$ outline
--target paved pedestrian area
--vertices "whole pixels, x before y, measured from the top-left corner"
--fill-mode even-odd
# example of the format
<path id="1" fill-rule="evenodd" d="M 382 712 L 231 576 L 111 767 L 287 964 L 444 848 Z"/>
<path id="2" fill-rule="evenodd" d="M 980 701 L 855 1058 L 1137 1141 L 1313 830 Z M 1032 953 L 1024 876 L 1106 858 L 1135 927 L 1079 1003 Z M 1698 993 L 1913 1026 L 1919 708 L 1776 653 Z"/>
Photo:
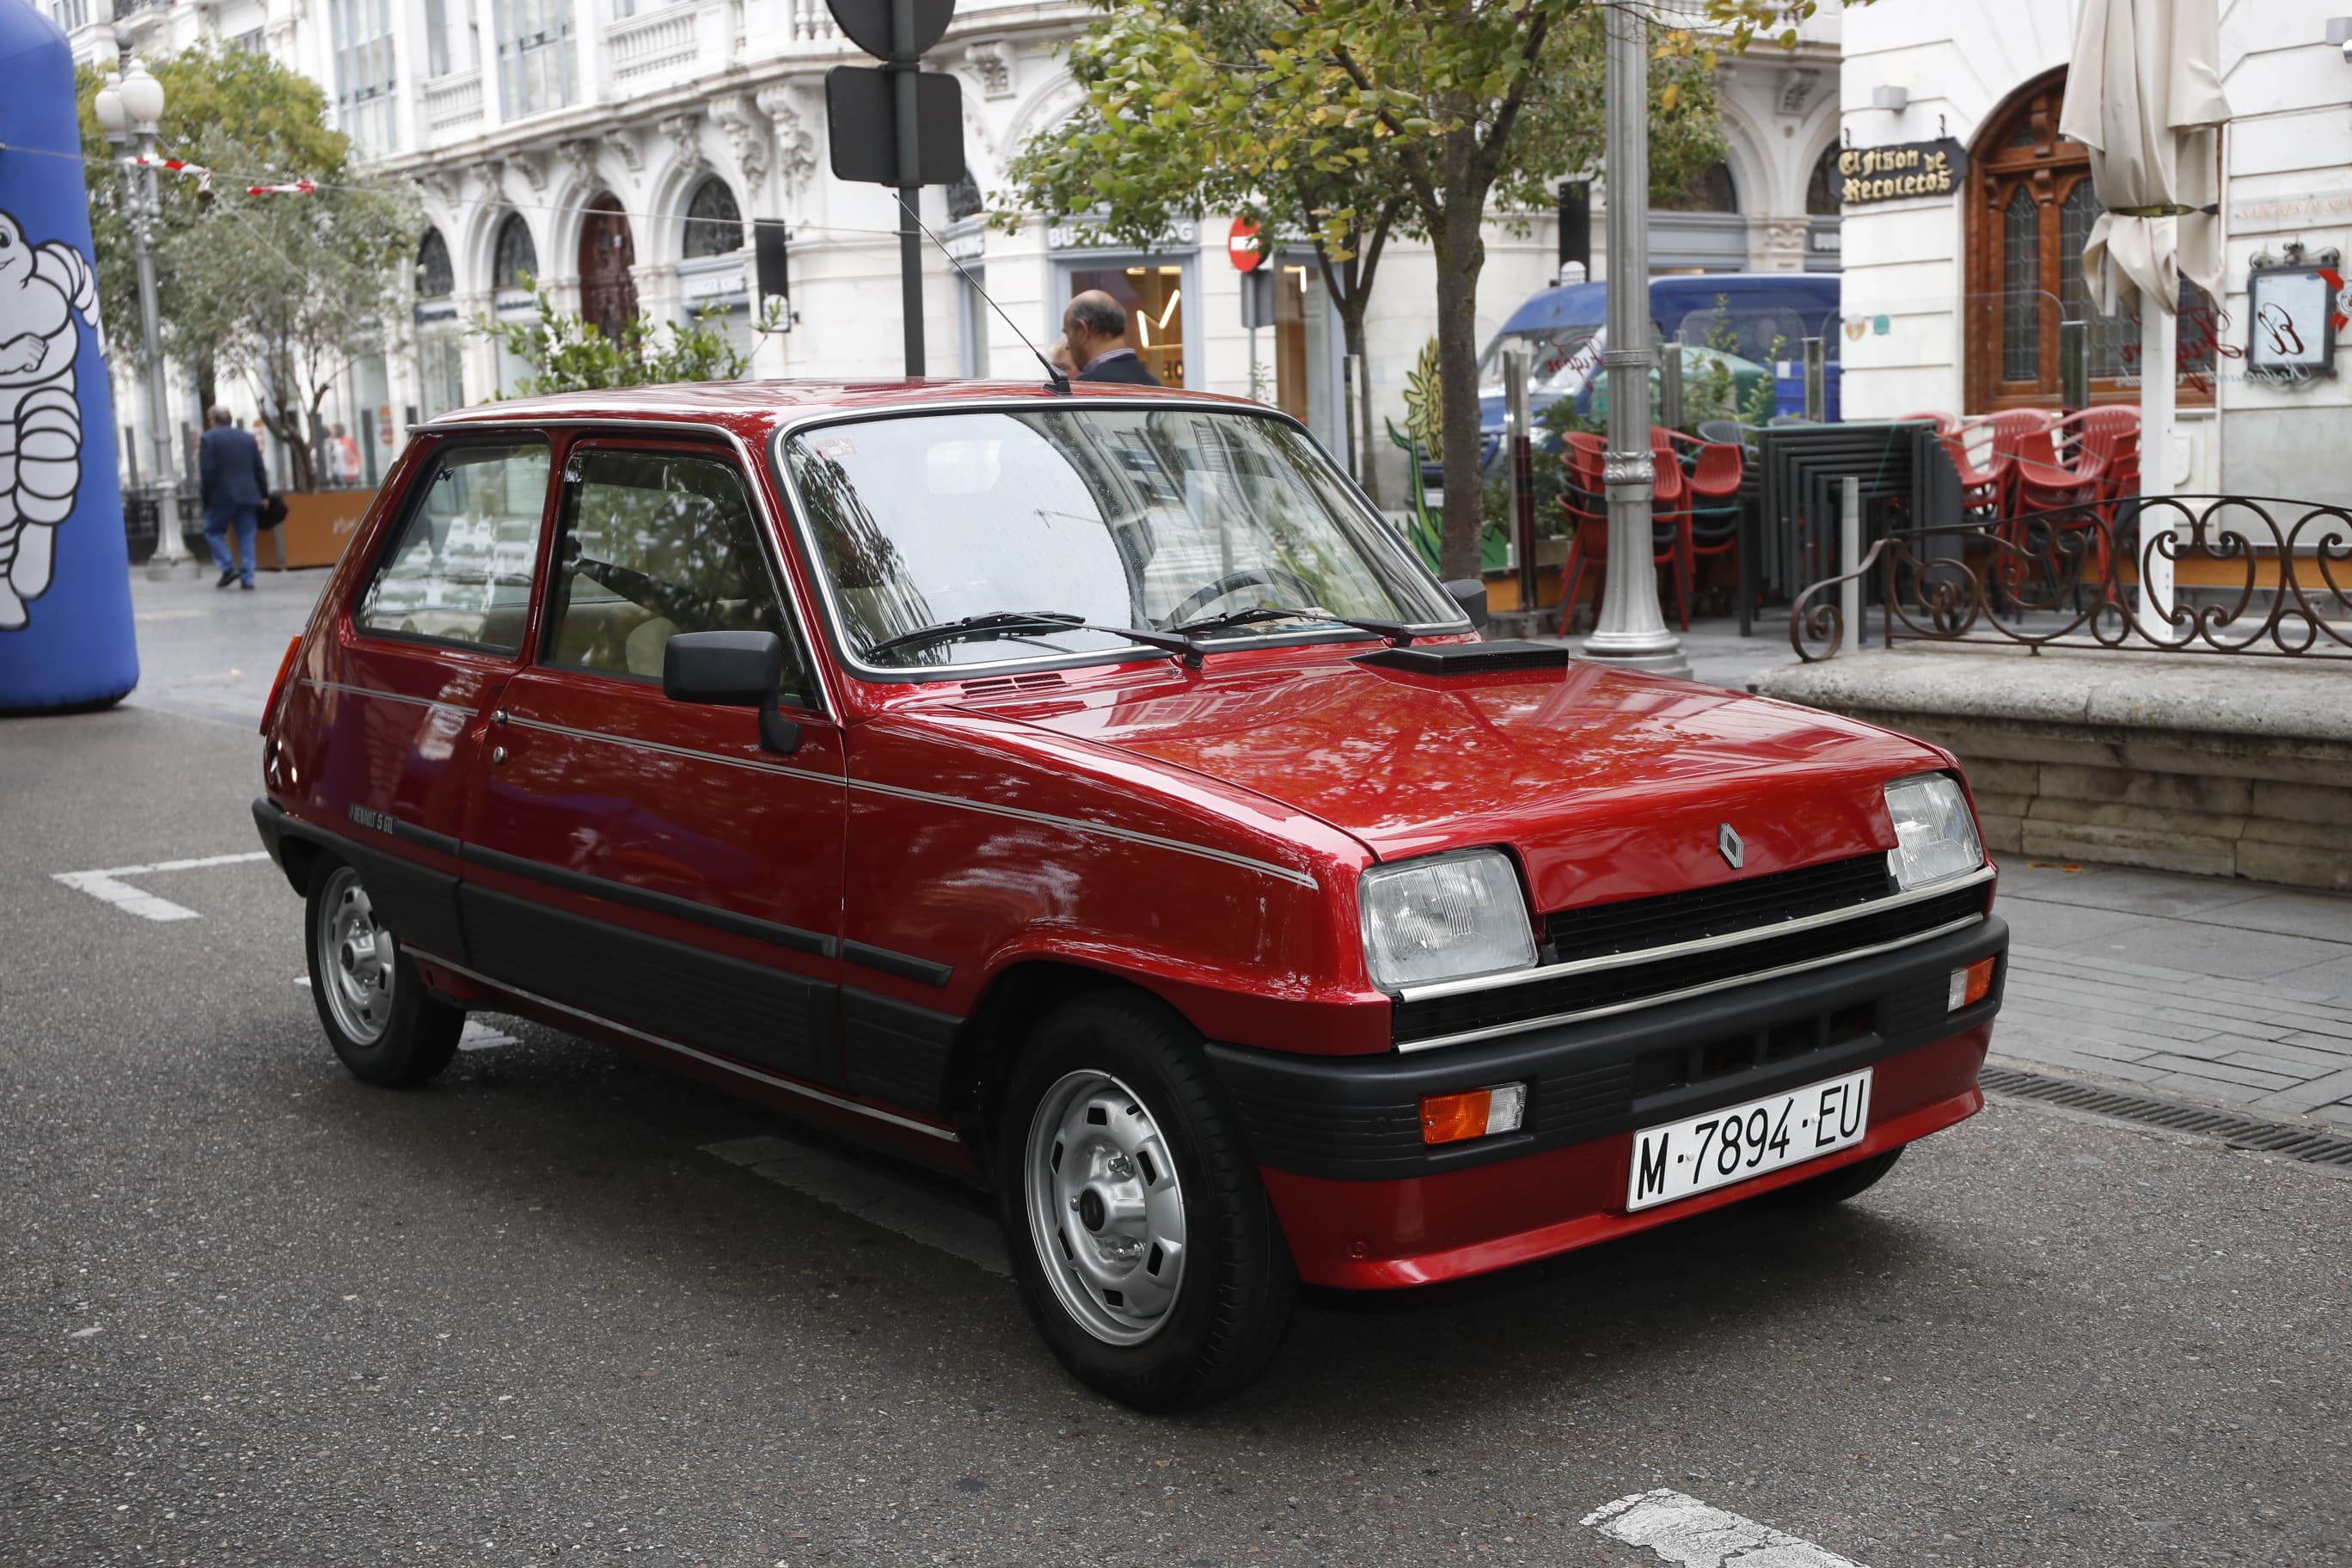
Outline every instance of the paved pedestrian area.
<path id="1" fill-rule="evenodd" d="M 2352 1129 L 2352 898 L 2282 889 L 2261 884 L 2065 863 L 2025 862 L 2004 867 L 1998 905 L 2013 930 L 2011 967 L 1995 1053 L 2026 1065 L 2132 1083 L 2156 1093 L 2231 1103 L 2258 1113 L 2306 1116 Z"/>

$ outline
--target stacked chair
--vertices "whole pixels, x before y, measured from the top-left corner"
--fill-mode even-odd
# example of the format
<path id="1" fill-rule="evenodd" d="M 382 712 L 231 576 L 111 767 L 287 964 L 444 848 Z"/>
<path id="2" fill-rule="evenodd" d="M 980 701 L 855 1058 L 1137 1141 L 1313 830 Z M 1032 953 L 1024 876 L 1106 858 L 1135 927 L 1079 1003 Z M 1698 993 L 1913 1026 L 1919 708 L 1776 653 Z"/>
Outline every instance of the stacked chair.
<path id="1" fill-rule="evenodd" d="M 1668 568 L 1680 627 L 1687 632 L 1699 558 L 1737 553 L 1744 448 L 1737 442 L 1695 438 L 1664 427 L 1652 426 L 1651 439 L 1654 473 L 1653 501 L 1654 565 Z M 1588 573 L 1593 574 L 1596 618 L 1606 577 L 1608 534 L 1603 464 L 1605 442 L 1596 435 L 1570 433 L 1564 437 L 1563 458 L 1570 482 L 1559 501 L 1570 520 L 1570 543 L 1562 575 L 1560 636 L 1569 635 L 1580 591 Z"/>

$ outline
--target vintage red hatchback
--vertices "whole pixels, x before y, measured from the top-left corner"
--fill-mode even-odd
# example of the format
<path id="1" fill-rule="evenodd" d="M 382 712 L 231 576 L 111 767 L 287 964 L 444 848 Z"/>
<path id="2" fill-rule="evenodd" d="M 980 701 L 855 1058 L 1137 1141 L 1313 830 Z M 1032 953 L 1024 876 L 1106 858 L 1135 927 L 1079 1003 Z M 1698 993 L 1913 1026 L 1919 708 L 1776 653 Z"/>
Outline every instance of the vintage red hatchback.
<path id="1" fill-rule="evenodd" d="M 403 454 L 282 669 L 267 712 L 260 835 L 307 903 L 311 990 L 330 1043 L 370 1083 L 418 1085 L 449 1062 L 467 1009 L 501 1009 L 598 1038 L 993 1189 L 1028 1310 L 1076 1376 L 1139 1407 L 1194 1405 L 1237 1388 L 1276 1352 L 1298 1282 L 1374 1289 L 1454 1279 L 1600 1241 L 1761 1194 L 1820 1203 L 1861 1193 L 1915 1140 L 1972 1114 L 2008 941 L 1963 779 L 1950 754 L 1867 725 L 1704 686 L 1571 661 L 1561 646 L 1481 640 L 1482 591 L 1435 582 L 1298 425 L 1256 405 L 1146 390 L 907 384 L 675 387 L 500 404 L 435 422 Z"/>

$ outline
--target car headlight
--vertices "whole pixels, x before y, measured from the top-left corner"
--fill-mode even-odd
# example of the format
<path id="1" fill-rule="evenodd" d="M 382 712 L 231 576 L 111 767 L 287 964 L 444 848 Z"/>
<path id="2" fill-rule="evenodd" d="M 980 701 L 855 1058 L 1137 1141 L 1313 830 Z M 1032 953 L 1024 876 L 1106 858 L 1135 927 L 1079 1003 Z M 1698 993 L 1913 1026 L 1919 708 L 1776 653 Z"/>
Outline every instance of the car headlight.
<path id="1" fill-rule="evenodd" d="M 1899 843 L 1888 854 L 1888 867 L 1901 889 L 1907 891 L 1974 871 L 1984 864 L 1984 853 L 1964 793 L 1956 778 L 1938 773 L 1907 778 L 1885 785 L 1885 795 Z"/>
<path id="2" fill-rule="evenodd" d="M 1442 855 L 1368 870 L 1360 878 L 1360 894 L 1367 963 L 1374 984 L 1387 990 L 1525 968 L 1535 963 L 1536 947 L 1517 879 L 1508 857 L 1494 849 Z"/>

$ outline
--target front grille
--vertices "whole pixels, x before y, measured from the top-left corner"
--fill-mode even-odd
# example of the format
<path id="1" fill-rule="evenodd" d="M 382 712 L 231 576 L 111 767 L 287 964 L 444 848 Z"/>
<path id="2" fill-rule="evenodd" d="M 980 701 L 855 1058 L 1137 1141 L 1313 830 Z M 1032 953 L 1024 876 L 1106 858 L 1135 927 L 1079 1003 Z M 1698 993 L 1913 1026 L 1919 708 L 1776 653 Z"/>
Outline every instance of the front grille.
<path id="1" fill-rule="evenodd" d="M 1694 1043 L 1645 1051 L 1636 1060 L 1634 1077 L 1635 1095 L 1646 1095 L 1703 1083 L 1752 1068 L 1792 1060 L 1853 1041 L 1875 1031 L 1877 1008 L 1874 1003 L 1863 1003 L 1808 1015 Z"/>
<path id="2" fill-rule="evenodd" d="M 1833 960 L 1843 952 L 1899 941 L 1983 912 L 1987 889 L 1979 882 L 1884 912 L 1779 935 L 1765 934 L 1730 946 L 1485 990 L 1395 1004 L 1393 1035 L 1400 1046 L 1625 1005 L 1790 965 Z"/>
<path id="3" fill-rule="evenodd" d="M 1752 878 L 1719 886 L 1561 910 L 1548 916 L 1545 935 L 1552 951 L 1549 962 L 1563 962 L 1658 947 L 1760 927 L 1872 901 L 1895 892 L 1884 854 L 1875 854 Z"/>

